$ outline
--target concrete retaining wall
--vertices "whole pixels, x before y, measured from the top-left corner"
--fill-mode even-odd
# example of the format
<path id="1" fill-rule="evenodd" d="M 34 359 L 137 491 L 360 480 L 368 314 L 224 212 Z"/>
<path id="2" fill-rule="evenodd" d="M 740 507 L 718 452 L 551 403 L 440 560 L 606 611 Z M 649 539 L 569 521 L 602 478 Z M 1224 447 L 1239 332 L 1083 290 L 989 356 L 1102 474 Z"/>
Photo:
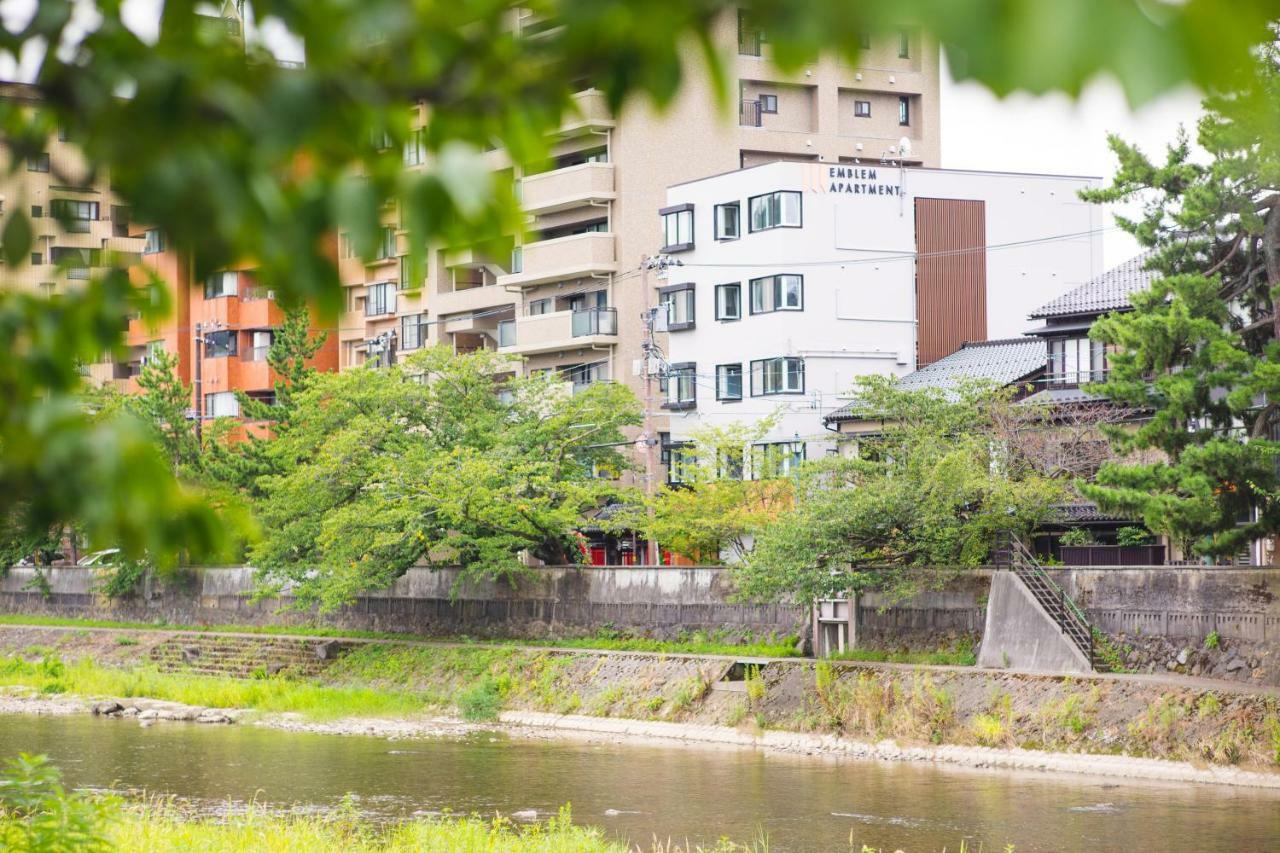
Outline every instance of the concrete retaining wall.
<path id="1" fill-rule="evenodd" d="M 1088 673 L 1094 671 L 1090 661 L 1069 639 L 1021 580 L 1011 572 L 998 572 L 992 579 L 984 632 L 977 662 L 979 666 L 989 668 L 1007 668 L 1052 673 Z"/>

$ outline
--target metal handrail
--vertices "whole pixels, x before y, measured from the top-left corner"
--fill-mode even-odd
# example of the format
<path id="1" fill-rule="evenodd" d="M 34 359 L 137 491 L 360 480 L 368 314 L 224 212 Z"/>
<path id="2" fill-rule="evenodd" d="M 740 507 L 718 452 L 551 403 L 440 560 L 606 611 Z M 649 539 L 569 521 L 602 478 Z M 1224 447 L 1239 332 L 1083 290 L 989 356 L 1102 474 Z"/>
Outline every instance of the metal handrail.
<path id="1" fill-rule="evenodd" d="M 1092 627 L 1083 611 L 1076 603 L 1043 569 L 1033 555 L 1019 539 L 1011 534 L 1003 534 L 997 547 L 996 558 L 997 566 L 1004 560 L 1010 569 L 1018 576 L 1042 605 L 1049 604 L 1036 589 L 1036 584 L 1042 585 L 1045 591 L 1059 606 L 1063 615 L 1058 625 L 1087 657 L 1091 666 L 1096 666 Z"/>

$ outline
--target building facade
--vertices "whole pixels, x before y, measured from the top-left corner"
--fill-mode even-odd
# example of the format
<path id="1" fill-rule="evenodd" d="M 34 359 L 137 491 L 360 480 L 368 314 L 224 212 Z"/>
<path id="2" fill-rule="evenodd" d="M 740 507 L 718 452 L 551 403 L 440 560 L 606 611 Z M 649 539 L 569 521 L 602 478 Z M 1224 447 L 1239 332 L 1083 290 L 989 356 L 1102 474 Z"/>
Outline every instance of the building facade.
<path id="1" fill-rule="evenodd" d="M 670 413 L 669 442 L 680 445 L 700 426 L 755 421 L 777 411 L 778 422 L 763 440 L 778 459 L 800 461 L 835 449 L 822 417 L 847 401 L 857 377 L 871 374 L 904 375 L 951 354 L 968 342 L 1018 336 L 1033 308 L 1097 275 L 1101 266 L 1101 210 L 1078 199 L 1077 191 L 1098 185 L 1094 178 L 955 171 L 875 164 L 836 165 L 778 162 L 672 186 L 660 216 L 679 241 L 664 247 L 676 263 L 656 289 L 668 323 L 664 406 Z"/>
<path id="2" fill-rule="evenodd" d="M 404 239 L 394 210 L 387 210 L 382 250 L 371 264 L 342 251 L 342 280 L 347 289 L 346 310 L 340 324 L 340 367 L 352 367 L 394 351 L 397 356 L 427 344 L 443 343 L 460 352 L 489 348 L 522 356 L 526 371 L 555 370 L 578 388 L 597 381 L 624 381 L 639 390 L 643 382 L 640 362 L 645 331 L 642 316 L 655 305 L 653 288 L 642 262 L 662 249 L 666 240 L 652 219 L 670 184 L 776 160 L 835 163 L 880 157 L 907 137 L 914 162 L 936 167 L 939 155 L 938 46 L 915 29 L 870 38 L 858 68 L 827 57 L 793 75 L 783 75 L 772 65 L 768 40 L 741 15 L 725 15 L 716 25 L 713 38 L 723 53 L 739 97 L 731 111 L 717 110 L 712 86 L 691 50 L 688 77 L 675 101 L 660 113 L 646 103 L 632 103 L 619 115 L 611 114 L 600 91 L 588 88 L 576 94 L 577 111 L 555 137 L 551 162 L 541 171 L 526 173 L 497 150 L 489 153 L 493 170 L 513 170 L 529 220 L 527 231 L 496 257 L 469 251 L 433 250 L 423 282 L 407 280 Z M 425 155 L 412 144 L 405 150 L 405 168 L 418 168 Z M 547 22 L 525 16 L 514 25 L 533 34 Z"/>

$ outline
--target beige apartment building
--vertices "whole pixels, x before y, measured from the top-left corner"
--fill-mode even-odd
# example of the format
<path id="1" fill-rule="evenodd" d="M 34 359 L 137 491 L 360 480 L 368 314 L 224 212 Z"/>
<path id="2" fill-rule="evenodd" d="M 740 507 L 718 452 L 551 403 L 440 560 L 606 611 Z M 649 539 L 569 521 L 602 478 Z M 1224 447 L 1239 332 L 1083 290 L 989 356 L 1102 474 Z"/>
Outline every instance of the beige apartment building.
<path id="1" fill-rule="evenodd" d="M 104 257 L 113 252 L 135 257 L 142 252 L 144 240 L 130 237 L 128 210 L 112 195 L 107 174 L 91 175 L 81 151 L 60 132 L 48 139 L 43 150 L 26 157 L 11 172 L 7 146 L 0 153 L 0 215 L 6 218 L 18 209 L 26 212 L 33 228 L 33 242 L 26 263 L 5 266 L 0 274 L 0 286 L 51 295 L 79 286 L 90 278 L 93 269 L 104 265 Z M 34 87 L 20 83 L 0 83 L 0 99 L 35 107 L 40 96 Z"/>
<path id="2" fill-rule="evenodd" d="M 899 139 L 909 139 L 908 164 L 939 165 L 939 54 L 936 44 L 918 29 L 868 36 L 857 68 L 828 56 L 789 76 L 772 65 L 768 40 L 740 14 L 722 17 L 714 33 L 737 91 L 736 105 L 718 102 L 691 49 L 689 78 L 676 100 L 662 113 L 640 102 L 613 116 L 600 92 L 588 89 L 577 94 L 577 114 L 558 131 L 549 170 L 523 174 L 498 151 L 491 152 L 494 169 L 516 169 L 523 207 L 530 218 L 526 235 L 504 257 L 487 257 L 472 251 L 433 251 L 420 289 L 407 279 L 404 238 L 390 209 L 382 246 L 374 263 L 366 264 L 343 245 L 339 264 L 348 299 L 340 326 L 340 368 L 397 357 L 428 344 L 445 343 L 460 352 L 488 349 L 522 355 L 526 371 L 556 370 L 577 388 L 598 381 L 623 381 L 642 391 L 643 312 L 657 304 L 658 275 L 642 267 L 667 244 L 658 215 L 672 184 L 775 160 L 878 163 L 886 156 L 900 157 Z M 546 24 L 528 16 L 515 23 L 533 34 Z M 422 151 L 405 150 L 406 169 L 422 163 Z"/>

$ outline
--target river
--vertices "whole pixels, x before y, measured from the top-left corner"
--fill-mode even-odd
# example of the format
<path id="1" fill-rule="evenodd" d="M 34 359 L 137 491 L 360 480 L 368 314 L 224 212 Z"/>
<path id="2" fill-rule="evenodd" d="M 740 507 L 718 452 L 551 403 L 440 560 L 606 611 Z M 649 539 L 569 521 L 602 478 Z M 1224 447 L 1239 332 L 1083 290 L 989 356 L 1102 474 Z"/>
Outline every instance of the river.
<path id="1" fill-rule="evenodd" d="M 576 822 L 601 826 L 615 836 L 646 846 L 655 838 L 708 843 L 723 835 L 744 842 L 767 834 L 772 851 L 848 850 L 866 844 L 891 850 L 956 850 L 962 837 L 984 842 L 989 852 L 1013 842 L 1018 851 L 1280 851 L 1280 794 L 1210 786 L 1161 786 L 1095 778 L 779 755 L 745 750 L 518 740 L 494 732 L 457 739 L 398 740 L 280 732 L 243 725 L 226 727 L 168 723 L 145 728 L 130 720 L 85 717 L 0 716 L 0 758 L 23 751 L 50 755 L 71 785 L 172 794 L 213 810 L 253 800 L 276 807 L 327 807 L 354 793 L 359 808 L 382 818 L 443 812 L 493 814 L 535 809 L 543 816 L 570 802 Z"/>

